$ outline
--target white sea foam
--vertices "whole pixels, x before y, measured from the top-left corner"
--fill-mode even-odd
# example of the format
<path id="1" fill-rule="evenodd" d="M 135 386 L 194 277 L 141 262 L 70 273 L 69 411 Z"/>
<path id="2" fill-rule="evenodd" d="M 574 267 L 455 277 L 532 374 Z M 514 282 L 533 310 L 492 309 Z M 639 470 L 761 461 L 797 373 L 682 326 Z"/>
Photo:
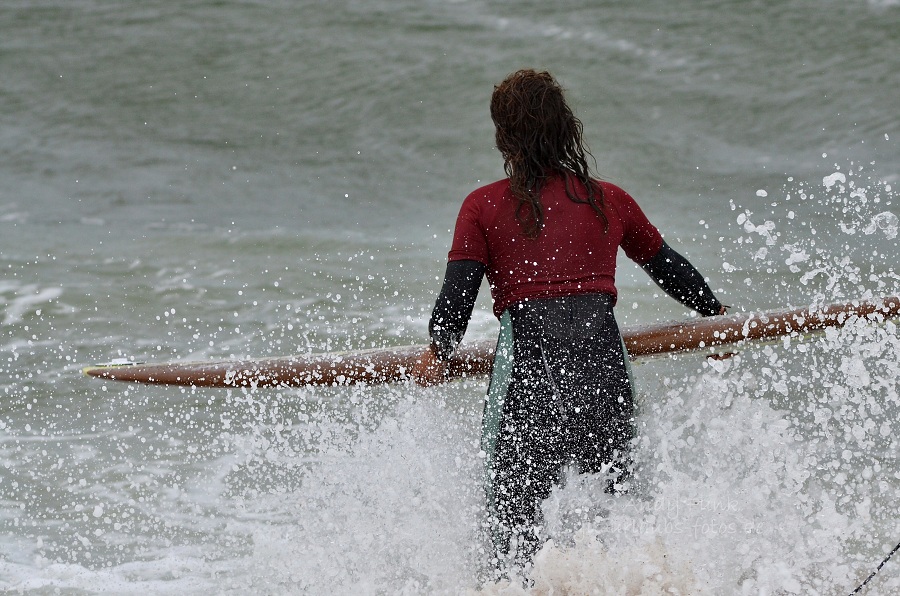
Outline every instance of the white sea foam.
<path id="1" fill-rule="evenodd" d="M 57 287 L 40 287 L 35 284 L 28 284 L 20 285 L 9 283 L 0 283 L 0 295 L 12 293 L 12 297 L 6 300 L 7 304 L 3 312 L 3 324 L 9 325 L 22 322 L 26 314 L 38 312 L 40 306 L 51 303 L 62 294 L 62 289 Z"/>
<path id="2" fill-rule="evenodd" d="M 314 461 L 301 464 L 302 485 L 286 493 L 262 494 L 246 507 L 248 519 L 258 516 L 272 520 L 267 525 L 245 524 L 254 537 L 254 557 L 245 563 L 248 585 L 286 591 L 294 589 L 307 593 L 452 593 L 470 581 L 478 543 L 476 533 L 480 496 L 475 484 L 480 468 L 472 424 L 426 398 L 412 403 L 400 402 L 397 412 L 349 443 L 343 443 L 344 430 L 323 425 L 318 429 L 334 438 L 331 445 L 323 445 Z M 283 465 L 297 466 L 296 458 L 286 456 Z"/>
<path id="3" fill-rule="evenodd" d="M 898 233 L 898 227 L 900 227 L 900 221 L 896 215 L 889 211 L 885 211 L 873 216 L 869 224 L 862 231 L 869 236 L 877 231 L 881 231 L 887 239 L 893 239 L 897 237 Z"/>
<path id="4" fill-rule="evenodd" d="M 823 178 L 823 184 L 827 190 L 831 190 L 837 183 L 845 183 L 847 179 L 843 173 L 839 172 L 836 172 Z"/>

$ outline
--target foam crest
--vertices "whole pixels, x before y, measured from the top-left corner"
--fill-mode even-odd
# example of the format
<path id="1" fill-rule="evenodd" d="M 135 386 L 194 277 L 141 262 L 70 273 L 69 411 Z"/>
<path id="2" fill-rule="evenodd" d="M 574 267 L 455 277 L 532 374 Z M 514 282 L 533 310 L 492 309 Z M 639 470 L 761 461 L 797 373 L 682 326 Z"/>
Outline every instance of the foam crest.
<path id="1" fill-rule="evenodd" d="M 21 323 L 26 315 L 33 313 L 40 314 L 40 306 L 51 303 L 62 294 L 62 288 L 41 288 L 34 284 L 27 284 L 20 286 L 9 283 L 1 283 L 0 288 L 0 294 L 12 294 L 12 298 L 8 298 L 2 322 L 7 325 Z"/>
<path id="2" fill-rule="evenodd" d="M 469 582 L 478 547 L 477 522 L 482 505 L 478 488 L 481 462 L 477 457 L 477 440 L 470 421 L 424 397 L 416 402 L 401 401 L 395 410 L 371 428 L 362 428 L 352 441 L 319 444 L 314 458 L 304 458 L 294 489 L 277 489 L 246 504 L 247 530 L 253 534 L 254 551 L 245 577 L 248 586 L 311 593 L 455 593 L 461 582 Z M 259 517 L 271 521 L 261 526 L 249 520 Z"/>

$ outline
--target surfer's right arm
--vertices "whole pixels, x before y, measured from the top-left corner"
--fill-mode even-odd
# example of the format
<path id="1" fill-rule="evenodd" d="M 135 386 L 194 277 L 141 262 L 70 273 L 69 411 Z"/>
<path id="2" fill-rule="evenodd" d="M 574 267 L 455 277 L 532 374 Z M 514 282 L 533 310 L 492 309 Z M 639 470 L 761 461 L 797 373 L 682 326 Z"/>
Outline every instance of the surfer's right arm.
<path id="1" fill-rule="evenodd" d="M 464 334 L 471 316 L 485 269 L 485 265 L 475 260 L 455 260 L 448 263 L 441 291 L 438 297 L 429 322 L 430 346 L 418 359 L 411 375 L 420 386 L 434 385 L 443 381 L 446 375 L 447 364 Z"/>
<path id="2" fill-rule="evenodd" d="M 429 322 L 429 331 L 432 349 L 438 360 L 447 361 L 451 358 L 457 346 L 462 339 L 470 319 L 486 267 L 482 262 L 471 260 L 455 260 L 448 262 L 441 291 L 438 297 Z"/>

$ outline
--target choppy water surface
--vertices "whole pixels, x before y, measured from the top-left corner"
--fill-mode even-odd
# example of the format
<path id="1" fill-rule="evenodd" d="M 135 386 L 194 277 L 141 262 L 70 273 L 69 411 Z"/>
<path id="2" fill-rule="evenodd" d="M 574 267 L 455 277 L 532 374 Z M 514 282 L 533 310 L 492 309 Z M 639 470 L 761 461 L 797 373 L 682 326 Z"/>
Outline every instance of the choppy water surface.
<path id="1" fill-rule="evenodd" d="M 574 477 L 544 505 L 550 542 L 538 556 L 531 584 L 481 585 L 477 573 L 482 557 L 479 441 L 483 378 L 426 390 L 410 387 L 229 391 L 130 386 L 84 379 L 80 367 L 117 358 L 149 361 L 275 355 L 423 342 L 457 207 L 469 189 L 503 175 L 486 107 L 493 84 L 520 66 L 548 68 L 563 81 L 582 120 L 602 176 L 629 189 L 674 247 L 687 254 L 736 312 L 900 294 L 898 250 L 900 7 L 897 2 L 560 2 L 180 2 L 8 1 L 0 7 L 0 506 L 0 589 L 16 593 L 226 593 L 845 594 L 857 587 L 899 540 L 898 389 L 900 338 L 895 325 L 855 323 L 821 337 L 752 347 L 721 363 L 685 356 L 637 365 L 640 488 L 627 497 L 604 497 L 590 478 Z M 623 325 L 686 317 L 635 266 L 622 262 L 617 316 Z M 468 338 L 487 339 L 497 331 L 484 289 Z M 891 560 L 864 593 L 885 594 L 900 589 L 900 561 Z"/>

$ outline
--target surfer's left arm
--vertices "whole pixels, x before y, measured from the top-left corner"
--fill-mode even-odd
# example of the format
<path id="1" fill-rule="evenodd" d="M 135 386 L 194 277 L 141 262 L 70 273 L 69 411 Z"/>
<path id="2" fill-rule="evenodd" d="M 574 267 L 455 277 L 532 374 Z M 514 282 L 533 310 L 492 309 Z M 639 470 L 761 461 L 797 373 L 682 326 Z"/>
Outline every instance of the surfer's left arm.
<path id="1" fill-rule="evenodd" d="M 641 266 L 661 289 L 685 306 L 694 310 L 705 316 L 724 314 L 726 308 L 715 296 L 703 277 L 689 261 L 663 241 L 657 254 Z"/>
<path id="2" fill-rule="evenodd" d="M 464 334 L 471 316 L 485 269 L 485 264 L 472 260 L 457 260 L 448 262 L 441 291 L 438 297 L 429 322 L 429 334 L 432 340 L 429 348 L 420 358 L 412 375 L 420 385 L 427 385 L 439 382 L 445 374 L 447 365 Z"/>
<path id="3" fill-rule="evenodd" d="M 661 289 L 685 306 L 698 312 L 704 316 L 724 314 L 725 309 L 712 292 L 702 275 L 697 271 L 689 261 L 669 246 L 664 240 L 658 229 L 652 224 L 636 202 L 629 194 L 613 186 L 614 193 L 610 196 L 615 200 L 623 227 L 623 236 L 621 244 L 627 256 L 641 266 Z"/>

